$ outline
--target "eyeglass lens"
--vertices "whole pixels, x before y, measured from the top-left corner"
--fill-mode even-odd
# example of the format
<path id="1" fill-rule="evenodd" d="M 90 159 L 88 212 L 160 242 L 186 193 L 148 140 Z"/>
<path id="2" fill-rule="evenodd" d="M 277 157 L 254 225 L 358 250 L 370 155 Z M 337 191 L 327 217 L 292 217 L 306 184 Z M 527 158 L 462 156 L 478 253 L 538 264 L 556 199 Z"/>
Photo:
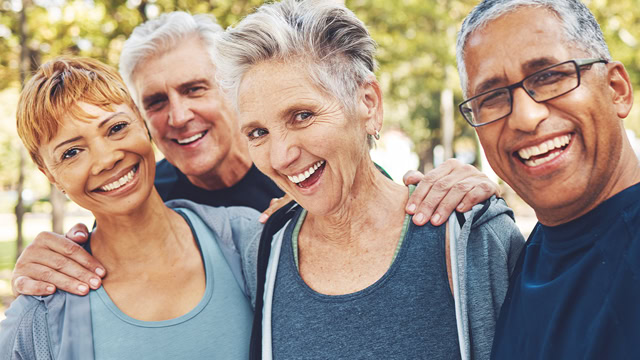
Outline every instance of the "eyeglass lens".
<path id="1" fill-rule="evenodd" d="M 471 123 L 479 125 L 497 120 L 510 114 L 512 110 L 512 92 L 518 87 L 522 87 L 532 99 L 538 102 L 546 101 L 564 94 L 578 87 L 579 83 L 578 70 L 577 65 L 573 62 L 565 62 L 532 74 L 526 78 L 522 82 L 509 87 L 499 88 L 473 98 L 466 102 L 461 107 L 462 113 Z"/>

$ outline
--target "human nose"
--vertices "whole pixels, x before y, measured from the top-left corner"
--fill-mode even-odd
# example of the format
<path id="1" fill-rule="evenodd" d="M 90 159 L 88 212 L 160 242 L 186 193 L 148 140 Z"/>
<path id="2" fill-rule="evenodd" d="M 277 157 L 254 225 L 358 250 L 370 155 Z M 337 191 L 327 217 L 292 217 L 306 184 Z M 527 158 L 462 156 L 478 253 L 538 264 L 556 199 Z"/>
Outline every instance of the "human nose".
<path id="1" fill-rule="evenodd" d="M 272 168 L 278 171 L 283 171 L 290 167 L 300 156 L 300 148 L 296 144 L 294 137 L 285 135 L 279 138 L 274 138 L 270 145 L 270 152 L 269 156 Z"/>
<path id="2" fill-rule="evenodd" d="M 190 108 L 187 102 L 182 99 L 178 95 L 169 97 L 169 106 L 170 108 L 168 118 L 169 116 L 168 122 L 170 126 L 177 128 L 184 126 L 187 122 L 193 118 L 193 113 Z"/>
<path id="3" fill-rule="evenodd" d="M 104 171 L 113 169 L 119 161 L 124 158 L 124 152 L 115 148 L 106 141 L 103 140 L 94 142 L 92 151 L 93 153 L 93 159 L 91 171 L 92 175 L 97 175 Z"/>
<path id="4" fill-rule="evenodd" d="M 548 117 L 549 113 L 548 106 L 543 102 L 539 103 L 533 100 L 533 99 L 524 88 L 520 87 L 513 90 L 512 95 L 512 111 L 508 119 L 508 126 L 512 129 L 527 132 L 534 132 L 539 123 Z"/>

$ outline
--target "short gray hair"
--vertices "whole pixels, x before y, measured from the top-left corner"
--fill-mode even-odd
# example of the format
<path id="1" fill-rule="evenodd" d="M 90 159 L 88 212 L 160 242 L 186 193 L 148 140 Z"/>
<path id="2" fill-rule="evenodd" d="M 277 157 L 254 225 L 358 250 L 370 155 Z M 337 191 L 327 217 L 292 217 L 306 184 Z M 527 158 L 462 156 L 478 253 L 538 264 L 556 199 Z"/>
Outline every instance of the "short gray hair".
<path id="1" fill-rule="evenodd" d="M 340 102 L 346 114 L 353 114 L 356 107 L 358 88 L 372 77 L 377 65 L 375 60 L 376 44 L 370 35 L 366 27 L 349 9 L 330 0 L 285 0 L 281 2 L 262 5 L 256 12 L 246 17 L 234 28 L 230 28 L 221 34 L 214 48 L 214 58 L 219 82 L 237 108 L 238 89 L 244 75 L 253 66 L 266 61 L 274 61 L 296 63 L 305 66 L 314 84 Z"/>
<path id="2" fill-rule="evenodd" d="M 484 0 L 474 8 L 464 21 L 458 35 L 456 52 L 457 62 L 463 94 L 467 98 L 468 77 L 464 60 L 466 44 L 471 34 L 487 25 L 491 21 L 520 7 L 527 6 L 546 8 L 554 12 L 563 25 L 566 41 L 570 42 L 586 52 L 591 56 L 611 60 L 611 56 L 600 27 L 590 10 L 579 0 Z"/>
<path id="3" fill-rule="evenodd" d="M 212 56 L 212 49 L 217 35 L 223 31 L 222 27 L 217 23 L 215 17 L 204 14 L 193 15 L 180 11 L 163 14 L 136 27 L 130 37 L 125 41 L 119 63 L 119 71 L 124 81 L 136 102 L 138 101 L 138 95 L 133 82 L 134 72 L 140 63 L 169 49 L 188 36 L 197 35 L 203 42 L 210 57 Z M 181 66 L 188 66 L 188 64 L 182 64 Z"/>

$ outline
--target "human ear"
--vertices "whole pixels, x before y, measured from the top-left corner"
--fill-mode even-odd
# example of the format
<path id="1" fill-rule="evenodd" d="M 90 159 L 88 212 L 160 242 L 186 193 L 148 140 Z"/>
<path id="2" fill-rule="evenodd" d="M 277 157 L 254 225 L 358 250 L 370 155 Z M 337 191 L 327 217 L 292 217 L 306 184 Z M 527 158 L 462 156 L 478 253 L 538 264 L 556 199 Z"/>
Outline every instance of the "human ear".
<path id="1" fill-rule="evenodd" d="M 633 91 L 629 76 L 623 64 L 617 61 L 608 63 L 608 74 L 609 88 L 611 89 L 613 96 L 612 100 L 617 114 L 620 119 L 626 118 L 630 112 L 634 100 L 633 95 Z"/>
<path id="2" fill-rule="evenodd" d="M 370 77 L 362 87 L 362 98 L 361 102 L 364 106 L 365 113 L 364 114 L 365 126 L 368 134 L 373 135 L 381 129 L 383 120 L 382 91 L 381 93 L 380 85 L 374 77 Z"/>

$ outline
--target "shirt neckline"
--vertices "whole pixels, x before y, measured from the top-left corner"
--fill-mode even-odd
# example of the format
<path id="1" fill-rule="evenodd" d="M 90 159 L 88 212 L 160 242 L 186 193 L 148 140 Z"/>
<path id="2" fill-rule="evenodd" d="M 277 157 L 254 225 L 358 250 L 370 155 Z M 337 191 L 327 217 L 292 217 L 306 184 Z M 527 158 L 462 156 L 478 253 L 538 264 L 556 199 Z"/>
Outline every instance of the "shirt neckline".
<path id="1" fill-rule="evenodd" d="M 626 208 L 632 205 L 640 199 L 640 183 L 625 189 L 606 200 L 590 211 L 582 216 L 567 223 L 555 226 L 546 226 L 540 223 L 540 229 L 544 233 L 548 248 L 560 250 L 567 249 L 582 244 L 586 238 L 595 241 L 597 237 L 591 233 L 603 224 L 613 223 L 614 219 L 621 216 L 621 212 Z"/>
<path id="2" fill-rule="evenodd" d="M 204 252 L 208 252 L 208 249 L 203 249 L 188 214 L 190 211 L 187 209 L 177 208 L 173 210 L 183 217 L 189 226 L 199 248 L 202 259 L 205 269 L 205 277 L 206 281 L 205 290 L 203 296 L 196 306 L 187 313 L 175 318 L 171 319 L 156 321 L 147 321 L 136 319 L 124 313 L 118 308 L 105 290 L 103 286 L 93 291 L 103 303 L 116 317 L 125 322 L 140 327 L 156 328 L 173 326 L 188 321 L 200 313 L 206 306 L 212 297 L 213 293 L 213 276 L 211 265 L 205 259 Z"/>
<path id="3" fill-rule="evenodd" d="M 397 265 L 397 260 L 400 250 L 401 250 L 411 222 L 411 215 L 405 214 L 403 222 L 401 234 L 390 265 L 387 270 L 380 278 L 370 285 L 362 289 L 352 293 L 336 295 L 329 295 L 320 293 L 314 290 L 305 283 L 299 272 L 298 249 L 298 238 L 301 227 L 307 214 L 307 210 L 301 207 L 301 213 L 296 222 L 291 234 L 292 258 L 296 271 L 296 275 L 295 275 L 305 288 L 310 291 L 316 296 L 334 299 L 349 299 L 366 294 L 378 288 L 390 275 L 390 274 Z M 408 185 L 409 197 L 417 186 L 414 185 Z"/>

